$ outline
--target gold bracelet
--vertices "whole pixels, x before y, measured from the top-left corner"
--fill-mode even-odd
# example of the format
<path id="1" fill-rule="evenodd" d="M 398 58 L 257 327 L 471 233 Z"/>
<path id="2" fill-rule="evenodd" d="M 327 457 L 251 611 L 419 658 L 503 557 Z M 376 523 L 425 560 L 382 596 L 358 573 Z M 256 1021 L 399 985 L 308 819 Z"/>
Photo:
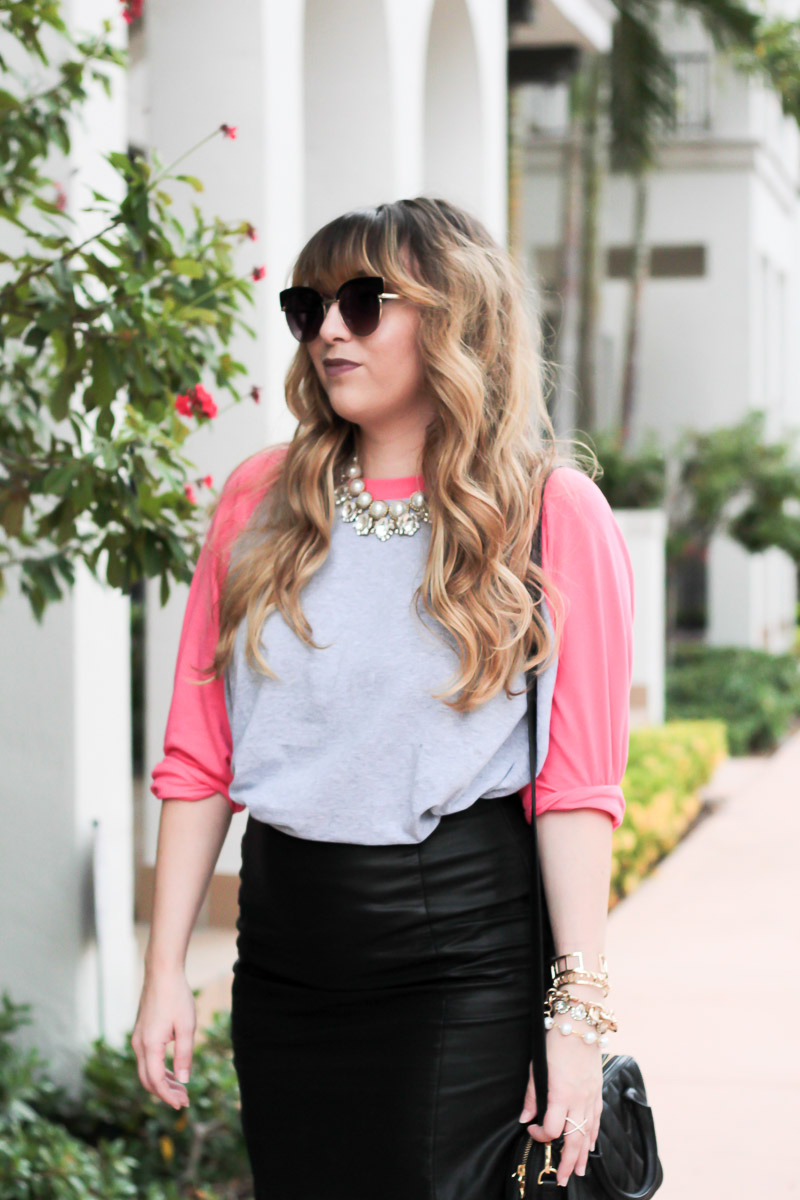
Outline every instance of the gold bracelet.
<path id="1" fill-rule="evenodd" d="M 596 1026 L 599 1033 L 604 1033 L 607 1029 L 615 1033 L 618 1028 L 613 1010 L 605 1010 L 599 1006 L 575 997 L 564 991 L 552 988 L 548 992 L 545 999 L 546 1015 L 551 1018 L 558 1014 L 568 1014 L 577 1020 L 586 1020 L 588 1024 Z"/>
<path id="2" fill-rule="evenodd" d="M 550 959 L 551 969 L 551 974 L 555 975 L 566 971 L 576 969 L 581 972 L 586 972 L 582 952 L 578 950 L 555 956 Z M 608 966 L 606 957 L 603 953 L 598 953 L 598 960 L 600 968 L 600 974 L 604 976 L 608 976 Z M 579 961 L 577 968 L 572 968 L 568 966 L 567 961 L 570 958 L 575 958 Z M 562 962 L 565 963 L 563 967 L 559 969 L 558 964 Z"/>
<path id="3" fill-rule="evenodd" d="M 583 973 L 576 971 L 570 971 L 557 974 L 552 974 L 553 986 L 559 987 L 565 984 L 584 984 L 588 986 L 598 987 L 602 991 L 604 996 L 608 995 L 609 989 L 609 985 L 608 978 L 599 978 L 589 973 Z"/>

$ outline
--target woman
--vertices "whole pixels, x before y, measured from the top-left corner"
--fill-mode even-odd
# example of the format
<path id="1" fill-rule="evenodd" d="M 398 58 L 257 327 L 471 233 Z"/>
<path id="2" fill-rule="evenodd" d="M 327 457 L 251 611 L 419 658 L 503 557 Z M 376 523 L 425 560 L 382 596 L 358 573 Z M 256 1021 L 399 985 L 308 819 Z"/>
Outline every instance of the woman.
<path id="1" fill-rule="evenodd" d="M 573 1038 L 550 1023 L 548 1112 L 537 1115 L 530 1067 L 529 904 L 531 771 L 526 726 L 525 668 L 539 673 L 537 792 L 541 862 L 556 955 L 582 952 L 584 970 L 602 975 L 612 830 L 622 821 L 632 649 L 633 573 L 621 532 L 594 479 L 557 451 L 543 396 L 527 290 L 513 262 L 476 219 L 445 200 L 422 197 L 347 213 L 319 230 L 301 252 L 280 302 L 299 346 L 286 379 L 286 401 L 298 424 L 291 442 L 256 453 L 232 472 L 219 499 L 188 595 L 162 760 L 153 772 L 152 792 L 163 800 L 145 978 L 133 1039 L 143 1086 L 177 1108 L 186 1103 L 196 1013 L 183 968 L 187 944 L 233 812 L 249 809 L 242 850 L 231 1024 L 243 1130 L 259 1200 L 501 1200 L 521 1121 L 543 1142 L 565 1134 L 557 1181 L 584 1173 L 601 1114 L 602 1057 L 594 1033 Z M 589 976 L 577 975 L 569 993 L 594 1004 L 599 992 Z M 531 562 L 531 542 L 542 504 L 542 566 Z M 527 584 L 540 584 L 547 604 L 535 604 Z M 165 1066 L 165 1046 L 174 1039 L 174 1072 Z"/>

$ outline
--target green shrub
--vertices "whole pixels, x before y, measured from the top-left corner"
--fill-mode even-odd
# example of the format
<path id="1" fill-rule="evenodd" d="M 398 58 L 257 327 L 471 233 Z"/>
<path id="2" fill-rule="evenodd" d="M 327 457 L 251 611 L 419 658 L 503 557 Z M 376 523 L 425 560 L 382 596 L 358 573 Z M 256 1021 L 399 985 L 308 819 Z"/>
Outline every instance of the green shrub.
<path id="1" fill-rule="evenodd" d="M 195 1040 L 189 1106 L 177 1111 L 142 1088 L 129 1038 L 122 1049 L 111 1047 L 101 1037 L 95 1040 L 83 1067 L 83 1087 L 75 1100 L 45 1076 L 46 1065 L 36 1050 L 22 1051 L 9 1039 L 15 1028 L 30 1020 L 25 1014 L 31 1005 L 15 1005 L 4 992 L 0 1028 L 0 1200 L 128 1200 L 251 1200 L 252 1181 L 240 1124 L 238 1083 L 232 1061 L 229 1012 L 215 1012 L 210 1026 Z"/>
<path id="2" fill-rule="evenodd" d="M 739 755 L 773 749 L 785 733 L 792 720 L 800 714 L 800 671 L 797 658 L 793 653 L 779 654 L 739 647 L 712 647 L 696 643 L 685 643 L 675 646 L 673 660 L 666 670 L 666 714 L 668 719 L 715 718 L 723 719 L 727 725 L 730 754 Z"/>
<path id="3" fill-rule="evenodd" d="M 627 802 L 624 820 L 613 834 L 610 908 L 631 891 L 678 842 L 698 815 L 702 806 L 698 791 L 710 778 L 715 768 L 727 755 L 726 727 L 721 720 L 673 721 L 664 725 L 631 730 L 627 768 L 621 784 Z"/>
<path id="4" fill-rule="evenodd" d="M 666 456 L 657 436 L 651 429 L 645 432 L 641 449 L 634 451 L 621 445 L 616 428 L 589 432 L 580 431 L 580 436 L 594 451 L 603 469 L 602 474 L 595 481 L 612 508 L 655 508 L 664 506 L 667 477 Z"/>

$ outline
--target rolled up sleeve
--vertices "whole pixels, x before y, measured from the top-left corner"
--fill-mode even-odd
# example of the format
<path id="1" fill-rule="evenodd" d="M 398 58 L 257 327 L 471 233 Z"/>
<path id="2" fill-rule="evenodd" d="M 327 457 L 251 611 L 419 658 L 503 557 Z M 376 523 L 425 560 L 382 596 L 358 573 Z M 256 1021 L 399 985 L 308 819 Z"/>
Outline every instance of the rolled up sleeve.
<path id="1" fill-rule="evenodd" d="M 219 597 L 232 545 L 269 483 L 269 469 L 282 458 L 284 450 L 271 447 L 251 457 L 233 471 L 225 485 L 205 539 L 189 589 L 178 648 L 171 701 L 165 731 L 162 758 L 152 770 L 150 791 L 160 799 L 198 800 L 217 793 L 223 795 L 234 813 L 242 811 L 246 806 L 231 799 L 229 788 L 232 781 L 232 739 L 225 698 L 224 676 L 201 684 L 202 670 L 212 663 L 219 635 Z"/>
<path id="2" fill-rule="evenodd" d="M 201 551 L 190 587 L 179 642 L 172 695 L 164 737 L 164 756 L 152 771 L 151 792 L 161 799 L 197 800 L 218 793 L 226 798 L 233 812 L 240 812 L 244 807 L 230 799 L 232 741 L 224 694 L 224 678 L 200 684 L 196 681 L 202 678 L 200 670 L 212 661 L 217 641 L 219 586 L 211 545 L 214 523 Z"/>
<path id="3" fill-rule="evenodd" d="M 564 602 L 562 635 L 552 702 L 547 755 L 536 780 L 536 813 L 592 808 L 607 812 L 615 829 L 622 823 L 626 803 L 621 784 L 627 764 L 629 737 L 629 712 L 633 654 L 634 582 L 629 552 L 620 528 L 603 493 L 594 481 L 574 467 L 555 468 L 546 485 L 542 527 L 542 566 L 546 576 L 558 587 Z M 531 785 L 522 790 L 523 807 L 530 822 Z"/>

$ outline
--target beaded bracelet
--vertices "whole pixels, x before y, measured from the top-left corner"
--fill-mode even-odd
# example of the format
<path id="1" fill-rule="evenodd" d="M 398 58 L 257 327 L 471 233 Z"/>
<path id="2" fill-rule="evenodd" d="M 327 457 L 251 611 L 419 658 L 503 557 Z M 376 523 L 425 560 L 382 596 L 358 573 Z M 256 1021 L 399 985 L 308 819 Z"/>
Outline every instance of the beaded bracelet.
<path id="1" fill-rule="evenodd" d="M 609 1039 L 607 1033 L 597 1034 L 593 1028 L 587 1028 L 583 1033 L 578 1029 L 574 1028 L 568 1020 L 560 1023 L 554 1021 L 553 1017 L 547 1016 L 544 1019 L 545 1030 L 549 1030 L 555 1026 L 563 1036 L 567 1036 L 573 1034 L 580 1036 L 586 1045 L 597 1044 L 602 1051 L 608 1045 Z"/>

